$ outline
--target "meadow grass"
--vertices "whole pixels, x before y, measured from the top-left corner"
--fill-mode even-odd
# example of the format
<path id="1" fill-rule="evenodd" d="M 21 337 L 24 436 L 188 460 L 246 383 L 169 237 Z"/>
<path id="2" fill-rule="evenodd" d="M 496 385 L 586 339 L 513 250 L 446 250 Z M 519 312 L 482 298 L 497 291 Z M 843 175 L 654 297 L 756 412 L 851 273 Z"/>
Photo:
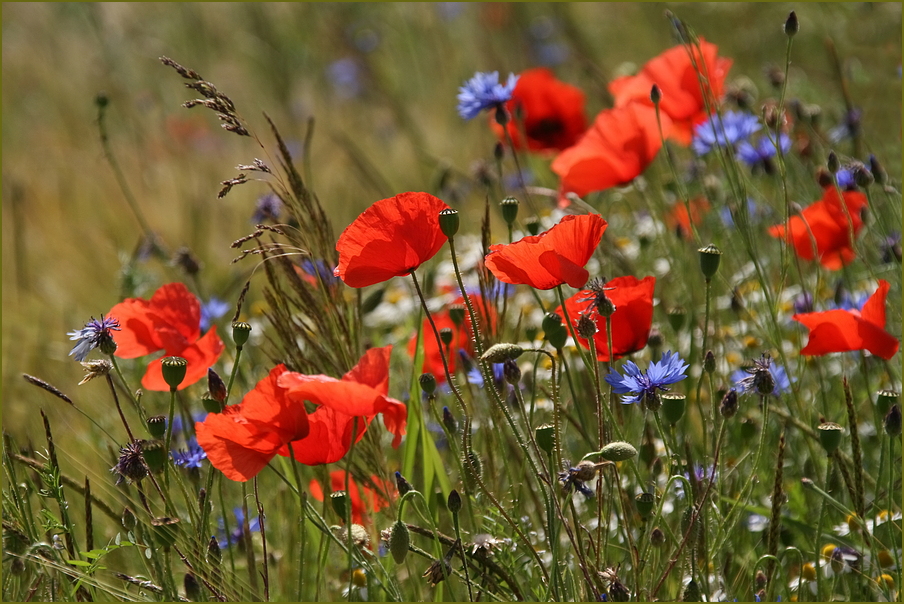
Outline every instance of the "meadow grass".
<path id="1" fill-rule="evenodd" d="M 742 4 L 338 4 L 132 5 L 128 4 L 4 4 L 3 35 L 3 426 L 4 599 L 9 600 L 519 600 L 892 600 L 901 597 L 901 441 L 886 417 L 901 388 L 900 353 L 887 360 L 860 352 L 801 357 L 808 331 L 790 319 L 809 293 L 815 311 L 860 304 L 881 279 L 889 282 L 885 331 L 901 337 L 901 13 L 899 4 L 814 4 L 797 8 L 801 31 L 790 40 L 783 30 L 789 6 Z M 530 188 L 521 186 L 512 154 L 494 159 L 495 136 L 484 118 L 464 122 L 454 111 L 457 88 L 477 71 L 515 72 L 543 64 L 586 92 L 588 118 L 613 104 L 606 84 L 682 41 L 665 9 L 733 60 L 724 109 L 785 106 L 794 124 L 795 145 L 764 174 L 738 162 L 730 147 L 701 155 L 671 141 L 633 183 L 575 199 L 567 213 L 600 213 L 609 226 L 587 267 L 592 277 L 656 276 L 652 338 L 627 358 L 599 364 L 567 334 L 557 347 L 543 316 L 576 291 L 504 288 L 480 265 L 487 248 L 560 221 L 549 154 L 517 154 Z M 184 450 L 205 390 L 203 381 L 175 395 L 147 390 L 133 401 L 148 359 L 117 359 L 117 371 L 84 384 L 67 335 L 128 297 L 145 298 L 170 282 L 183 282 L 204 304 L 217 297 L 228 307 L 214 322 L 227 347 L 215 365 L 236 404 L 280 361 L 296 372 L 340 377 L 369 349 L 392 345 L 388 394 L 408 405 L 407 432 L 398 449 L 379 421 L 335 464 L 306 466 L 278 456 L 248 483 L 232 482 L 204 460 L 193 470 L 172 465 L 135 484 L 114 485 L 128 429 L 146 440 L 145 415 L 166 415 L 187 427 L 165 437 Z M 406 191 L 428 191 L 458 210 L 462 230 L 416 273 L 422 297 L 407 276 L 357 290 L 332 279 L 338 234 L 373 202 Z M 803 259 L 765 231 L 822 196 L 816 173 L 831 163 L 830 152 L 846 167 L 873 154 L 887 172 L 885 181 L 860 184 L 869 204 L 852 263 L 837 271 Z M 501 318 L 482 324 L 468 363 L 454 372 L 455 389 L 425 394 L 422 379 L 425 307 L 439 318 L 463 286 Z M 624 405 L 604 377 L 630 360 L 645 370 L 669 350 L 689 363 L 688 378 L 670 387 L 686 397 L 684 413 L 675 412 L 676 396 Z M 251 136 L 221 131 L 212 111 L 179 107 L 199 94 L 158 58 L 165 55 L 201 74 L 235 105 L 235 119 Z M 723 396 L 750 366 L 765 354 L 788 375 L 779 395 L 740 393 L 736 409 Z M 369 485 L 388 505 L 355 526 L 337 498 L 313 496 L 313 480 L 329 493 Z M 513 388 L 479 354 L 497 342 L 517 344 L 521 387 Z M 272 189 L 285 203 L 279 221 L 252 220 L 256 201 Z M 701 197 L 710 205 L 689 229 L 679 230 L 667 217 Z M 701 273 L 701 249 L 712 242 L 721 252 L 717 272 Z M 232 317 L 249 322 L 252 338 L 239 349 L 232 340 Z M 511 195 L 519 199 L 517 220 L 508 226 L 498 202 Z M 824 447 L 828 422 L 841 425 L 840 447 L 829 455 Z M 860 110 L 859 130 L 850 137 L 841 128 L 852 107 Z M 325 261 L 326 271 L 303 273 L 301 260 Z M 250 169 L 258 157 L 270 172 Z M 414 489 L 397 486 L 398 471 Z"/>

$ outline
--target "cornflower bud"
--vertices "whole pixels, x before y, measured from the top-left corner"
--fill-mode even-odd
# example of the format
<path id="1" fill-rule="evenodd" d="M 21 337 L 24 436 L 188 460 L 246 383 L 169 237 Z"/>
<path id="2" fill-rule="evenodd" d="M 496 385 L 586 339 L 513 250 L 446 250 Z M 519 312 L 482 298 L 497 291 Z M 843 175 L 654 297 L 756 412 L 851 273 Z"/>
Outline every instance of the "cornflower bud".
<path id="1" fill-rule="evenodd" d="M 453 435 L 457 433 L 457 423 L 448 407 L 444 405 L 442 420 L 449 433 Z"/>
<path id="2" fill-rule="evenodd" d="M 713 352 L 710 348 L 706 353 L 703 360 L 703 368 L 706 373 L 711 374 L 715 372 L 716 366 L 716 360 Z"/>
<path id="3" fill-rule="evenodd" d="M 784 32 L 788 37 L 792 37 L 799 32 L 799 22 L 795 11 L 791 11 L 784 25 Z"/>
<path id="4" fill-rule="evenodd" d="M 184 579 L 184 583 L 183 583 L 186 596 L 188 600 L 196 602 L 202 600 L 202 596 L 201 585 L 192 573 L 186 573 Z"/>
<path id="5" fill-rule="evenodd" d="M 211 398 L 219 403 L 224 403 L 227 396 L 227 388 L 225 383 L 213 368 L 209 368 L 207 376 L 208 378 L 208 392 Z"/>
<path id="6" fill-rule="evenodd" d="M 662 332 L 655 326 L 651 328 L 648 338 L 647 344 L 651 349 L 656 350 L 660 350 L 663 346 L 664 342 L 664 338 Z"/>
<path id="7" fill-rule="evenodd" d="M 402 475 L 399 471 L 395 471 L 395 479 L 398 491 L 400 497 L 413 490 L 414 490 L 412 486 Z"/>
<path id="8" fill-rule="evenodd" d="M 869 157 L 870 171 L 876 183 L 883 185 L 887 182 L 887 174 L 884 168 L 876 157 L 872 153 Z"/>
<path id="9" fill-rule="evenodd" d="M 447 502 L 447 506 L 451 513 L 456 514 L 461 510 L 462 506 L 462 499 L 460 495 L 457 490 L 453 489 L 449 494 Z"/>
<path id="10" fill-rule="evenodd" d="M 516 386 L 521 380 L 522 373 L 516 361 L 512 359 L 508 359 L 504 361 L 503 368 L 503 375 L 506 382 L 514 386 Z"/>
<path id="11" fill-rule="evenodd" d="M 437 386 L 437 382 L 435 376 L 431 373 L 423 373 L 419 378 L 419 383 L 422 389 L 428 396 L 432 396 L 435 392 Z"/>
<path id="12" fill-rule="evenodd" d="M 738 397 L 737 392 L 733 387 L 722 398 L 720 405 L 720 413 L 724 418 L 728 419 L 734 416 L 738 410 Z"/>
<path id="13" fill-rule="evenodd" d="M 123 527 L 127 532 L 131 532 L 135 527 L 137 523 L 137 520 L 135 515 L 129 507 L 125 507 L 122 514 L 121 519 L 121 523 Z"/>
<path id="14" fill-rule="evenodd" d="M 665 544 L 666 538 L 665 534 L 660 527 L 655 527 L 650 533 L 650 542 L 652 546 L 658 548 Z"/>
<path id="15" fill-rule="evenodd" d="M 651 88 L 650 94 L 650 98 L 654 105 L 658 105 L 661 100 L 662 96 L 662 92 L 659 86 L 654 83 Z"/>
<path id="16" fill-rule="evenodd" d="M 578 322 L 576 329 L 579 336 L 586 339 L 592 338 L 597 331 L 596 323 L 586 314 L 582 314 Z"/>

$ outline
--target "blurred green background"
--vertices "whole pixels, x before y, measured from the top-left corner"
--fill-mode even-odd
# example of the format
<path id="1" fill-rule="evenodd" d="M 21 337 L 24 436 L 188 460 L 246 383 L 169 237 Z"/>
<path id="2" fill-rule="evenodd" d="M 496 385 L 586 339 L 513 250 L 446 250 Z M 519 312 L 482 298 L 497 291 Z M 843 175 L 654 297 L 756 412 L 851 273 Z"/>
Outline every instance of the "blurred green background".
<path id="1" fill-rule="evenodd" d="M 90 409 L 94 390 L 76 391 L 83 370 L 67 355 L 72 345 L 66 334 L 120 301 L 122 262 L 138 245 L 142 233 L 104 156 L 98 135 L 96 94 L 107 94 L 110 143 L 148 222 L 170 251 L 188 245 L 201 262 L 203 289 L 233 303 L 248 266 L 228 264 L 236 254 L 228 244 L 253 230 L 251 216 L 256 199 L 268 188 L 249 182 L 218 201 L 219 182 L 236 175 L 235 166 L 257 157 L 274 161 L 254 140 L 222 132 L 210 111 L 179 107 L 194 94 L 157 58 L 163 54 L 197 71 L 233 99 L 240 113 L 270 150 L 273 144 L 262 113 L 270 115 L 298 154 L 311 116 L 316 120 L 311 156 L 312 184 L 333 219 L 336 233 L 372 201 L 406 190 L 434 190 L 446 170 L 469 179 L 475 160 L 490 160 L 495 140 L 482 118 L 465 124 L 455 112 L 457 88 L 476 71 L 516 72 L 539 65 L 552 66 L 558 77 L 587 91 L 589 118 L 607 105 L 606 81 L 634 69 L 675 43 L 664 10 L 670 9 L 735 61 L 728 82 L 746 75 L 759 90 L 759 101 L 771 94 L 765 69 L 784 62 L 786 39 L 781 28 L 790 10 L 797 10 L 802 29 L 794 41 L 788 96 L 822 106 L 826 126 L 837 124 L 845 108 L 825 40 L 835 41 L 853 102 L 862 109 L 866 142 L 884 160 L 893 179 L 900 179 L 901 85 L 901 3 L 700 4 L 386 3 L 365 4 L 151 3 L 4 3 L 2 41 L 3 191 L 2 230 L 3 428 L 20 438 L 40 439 L 39 406 L 48 409 L 54 427 L 80 426 L 85 422 L 21 378 L 23 372 L 40 376 L 72 395 L 79 406 Z M 138 293 L 148 297 L 159 284 L 184 278 L 178 269 L 158 260 L 142 265 Z M 541 186 L 555 187 L 543 159 L 531 162 Z M 478 191 L 454 201 L 460 209 L 480 208 L 484 200 Z"/>

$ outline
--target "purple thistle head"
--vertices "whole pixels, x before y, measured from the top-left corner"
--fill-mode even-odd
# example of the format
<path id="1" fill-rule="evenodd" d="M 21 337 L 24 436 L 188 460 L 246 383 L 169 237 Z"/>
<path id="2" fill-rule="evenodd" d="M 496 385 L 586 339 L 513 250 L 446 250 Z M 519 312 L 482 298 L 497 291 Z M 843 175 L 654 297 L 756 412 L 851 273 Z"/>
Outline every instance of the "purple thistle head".
<path id="1" fill-rule="evenodd" d="M 74 356 L 76 361 L 83 362 L 92 349 L 99 348 L 106 354 L 112 354 L 117 349 L 111 331 L 121 331 L 119 320 L 111 317 L 106 317 L 102 315 L 100 321 L 93 317 L 82 329 L 69 332 L 70 340 L 77 341 L 68 356 Z"/>

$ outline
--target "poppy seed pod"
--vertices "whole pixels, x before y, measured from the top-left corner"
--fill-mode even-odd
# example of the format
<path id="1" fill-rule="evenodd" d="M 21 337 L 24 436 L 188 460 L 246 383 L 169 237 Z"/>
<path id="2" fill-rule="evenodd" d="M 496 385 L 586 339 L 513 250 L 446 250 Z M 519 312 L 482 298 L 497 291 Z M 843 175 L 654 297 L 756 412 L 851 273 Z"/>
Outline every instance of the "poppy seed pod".
<path id="1" fill-rule="evenodd" d="M 508 225 L 513 225 L 513 224 L 517 218 L 519 207 L 519 200 L 513 197 L 507 197 L 500 202 L 501 211 L 504 219 Z"/>
<path id="2" fill-rule="evenodd" d="M 410 537 L 409 530 L 405 524 L 400 521 L 396 521 L 392 526 L 390 534 L 389 544 L 389 548 L 394 560 L 398 564 L 402 564 L 407 556 L 410 544 Z"/>
<path id="3" fill-rule="evenodd" d="M 686 406 L 686 395 L 679 393 L 670 393 L 661 394 L 661 407 L 662 413 L 666 420 L 672 425 L 676 425 L 684 415 Z"/>
<path id="4" fill-rule="evenodd" d="M 148 417 L 146 421 L 147 428 L 152 438 L 157 439 L 161 439 L 165 435 L 167 422 L 166 416 L 161 415 Z"/>
<path id="5" fill-rule="evenodd" d="M 539 233 L 541 228 L 541 224 L 538 218 L 534 216 L 529 218 L 525 221 L 525 226 L 528 232 L 532 236 L 537 236 Z"/>
<path id="6" fill-rule="evenodd" d="M 615 462 L 630 459 L 637 455 L 637 451 L 635 447 L 629 443 L 621 441 L 616 441 L 608 444 L 601 449 L 600 456 L 604 459 Z"/>
<path id="7" fill-rule="evenodd" d="M 638 494 L 635 498 L 635 502 L 638 512 L 643 520 L 648 520 L 652 515 L 655 504 L 655 495 L 652 493 L 645 492 Z"/>
<path id="8" fill-rule="evenodd" d="M 454 334 L 453 330 L 450 328 L 443 328 L 439 330 L 440 339 L 445 346 L 449 346 L 453 340 Z"/>
<path id="9" fill-rule="evenodd" d="M 681 330 L 685 323 L 687 316 L 687 312 L 685 308 L 678 306 L 679 307 L 674 307 L 668 311 L 667 318 L 670 325 L 676 332 Z"/>
<path id="10" fill-rule="evenodd" d="M 419 378 L 419 383 L 422 390 L 429 396 L 431 396 L 435 393 L 437 384 L 435 376 L 431 373 L 423 373 Z"/>
<path id="11" fill-rule="evenodd" d="M 465 308 L 463 304 L 459 304 L 449 306 L 449 316 L 452 321 L 455 325 L 459 327 L 463 324 L 465 315 Z"/>
<path id="12" fill-rule="evenodd" d="M 344 521 L 347 517 L 348 512 L 349 498 L 346 491 L 336 491 L 331 494 L 330 497 L 331 504 L 333 509 L 340 518 Z"/>
<path id="13" fill-rule="evenodd" d="M 224 408 L 224 404 L 214 399 L 209 396 L 202 397 L 202 405 L 205 411 L 209 413 L 222 413 Z"/>
<path id="14" fill-rule="evenodd" d="M 176 538 L 179 531 L 180 518 L 160 517 L 151 520 L 152 530 L 155 540 L 161 548 L 168 548 L 175 544 Z"/>
<path id="15" fill-rule="evenodd" d="M 839 447 L 843 433 L 843 428 L 838 423 L 828 422 L 818 425 L 818 431 L 820 443 L 828 455 L 832 455 L 837 448 Z"/>
<path id="16" fill-rule="evenodd" d="M 447 208 L 439 211 L 439 223 L 441 231 L 446 237 L 451 238 L 458 232 L 460 224 L 459 214 L 457 210 L 451 208 Z"/>
<path id="17" fill-rule="evenodd" d="M 535 428 L 535 439 L 539 448 L 544 451 L 547 455 L 551 455 L 554 447 L 554 427 L 548 423 Z"/>
<path id="18" fill-rule="evenodd" d="M 234 342 L 238 348 L 242 348 L 246 342 L 247 344 L 252 327 L 249 323 L 237 321 L 232 323 L 232 334 Z"/>
<path id="19" fill-rule="evenodd" d="M 500 343 L 492 346 L 481 355 L 481 360 L 492 363 L 501 363 L 507 360 L 518 358 L 524 351 L 523 347 L 510 343 Z"/>
<path id="20" fill-rule="evenodd" d="M 717 272 L 720 264 L 722 253 L 713 243 L 697 250 L 700 256 L 700 266 L 706 280 L 709 281 Z"/>
<path id="21" fill-rule="evenodd" d="M 892 405 L 898 403 L 899 397 L 899 393 L 892 390 L 882 390 L 877 392 L 876 406 L 878 411 L 882 415 L 886 414 Z"/>
<path id="22" fill-rule="evenodd" d="M 184 379 L 187 371 L 188 362 L 185 358 L 174 356 L 170 356 L 162 359 L 162 372 L 164 380 L 173 392 L 175 391 Z"/>

